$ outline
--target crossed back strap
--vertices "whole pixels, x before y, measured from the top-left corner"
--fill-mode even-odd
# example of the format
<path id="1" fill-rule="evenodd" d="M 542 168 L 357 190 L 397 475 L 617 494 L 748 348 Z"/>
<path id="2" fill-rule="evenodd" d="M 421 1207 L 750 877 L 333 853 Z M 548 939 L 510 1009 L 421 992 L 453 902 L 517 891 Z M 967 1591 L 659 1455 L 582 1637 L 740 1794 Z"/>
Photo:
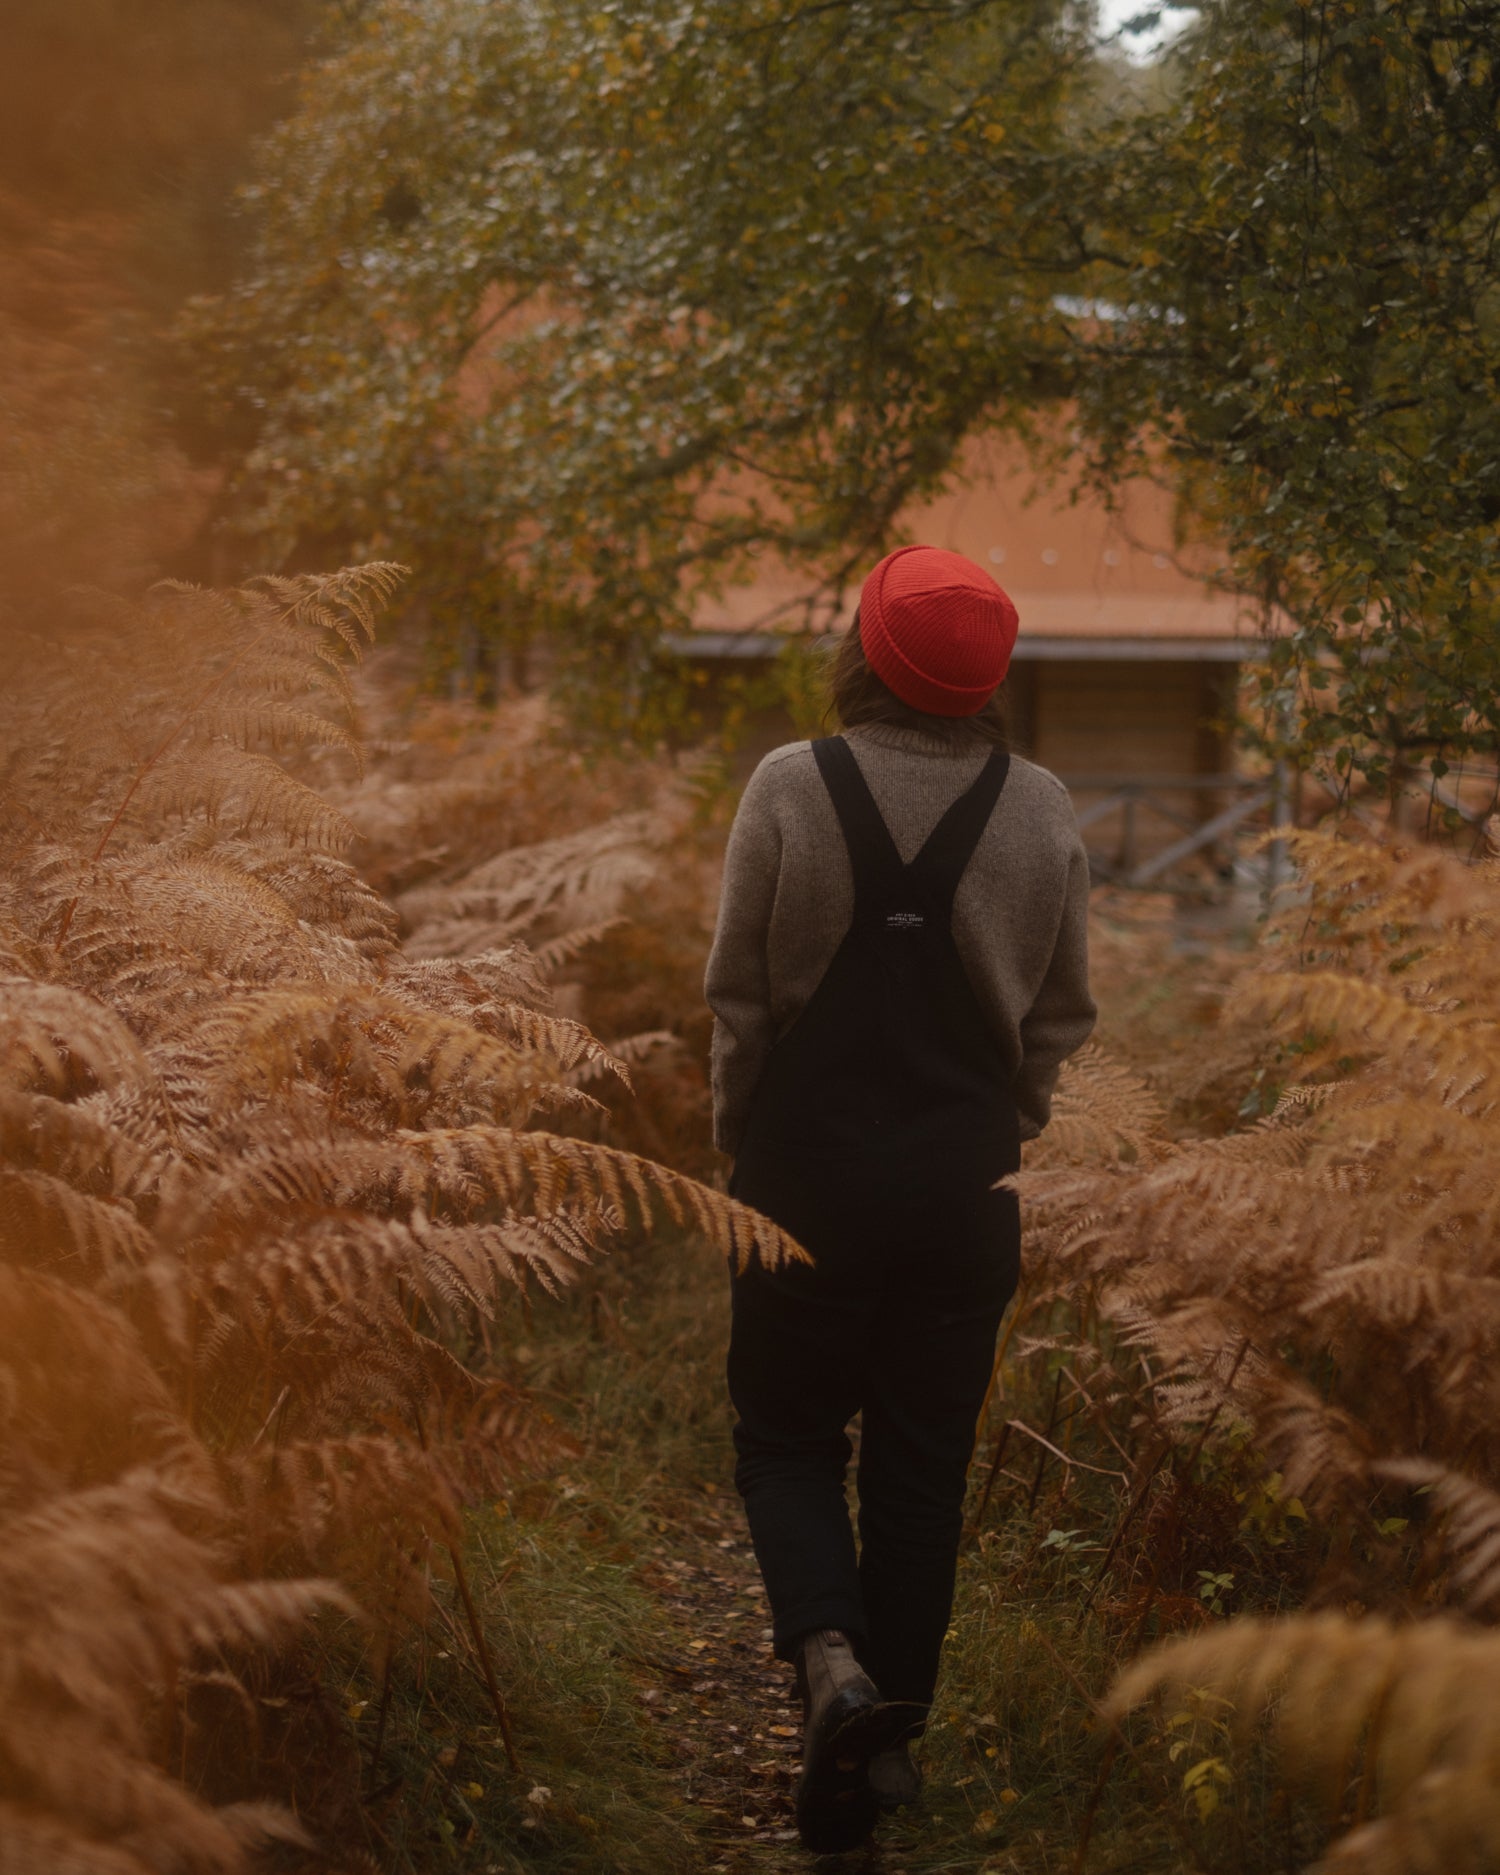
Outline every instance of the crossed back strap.
<path id="1" fill-rule="evenodd" d="M 903 892 L 926 899 L 931 905 L 948 907 L 994 809 L 1009 771 L 1010 754 L 1000 749 L 991 755 L 972 784 L 948 807 L 912 861 L 904 864 L 853 753 L 842 736 L 815 741 L 811 748 L 841 825 L 854 876 L 857 909 Z"/>

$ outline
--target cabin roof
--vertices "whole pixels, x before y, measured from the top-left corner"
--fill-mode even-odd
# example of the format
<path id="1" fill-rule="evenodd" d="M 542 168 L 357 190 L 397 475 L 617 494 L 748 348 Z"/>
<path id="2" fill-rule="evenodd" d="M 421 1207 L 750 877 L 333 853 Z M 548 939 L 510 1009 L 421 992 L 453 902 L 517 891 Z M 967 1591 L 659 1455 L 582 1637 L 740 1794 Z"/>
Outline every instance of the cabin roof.
<path id="1" fill-rule="evenodd" d="M 1265 622 L 1251 602 L 1222 585 L 1224 555 L 1211 545 L 1184 546 L 1175 539 L 1171 497 L 1156 484 L 1138 480 L 1119 491 L 1112 509 L 1074 481 L 1038 490 L 1019 445 L 992 435 L 971 442 L 950 492 L 905 511 L 898 526 L 901 538 L 953 549 L 991 571 L 1015 601 L 1021 621 L 1016 659 L 1180 659 L 1232 662 L 1258 655 L 1266 637 Z M 762 657 L 773 654 L 784 635 L 808 630 L 841 631 L 852 618 L 858 591 L 813 605 L 815 581 L 806 573 L 768 562 L 754 578 L 701 605 L 692 632 L 670 640 L 673 650 L 709 658 Z"/>

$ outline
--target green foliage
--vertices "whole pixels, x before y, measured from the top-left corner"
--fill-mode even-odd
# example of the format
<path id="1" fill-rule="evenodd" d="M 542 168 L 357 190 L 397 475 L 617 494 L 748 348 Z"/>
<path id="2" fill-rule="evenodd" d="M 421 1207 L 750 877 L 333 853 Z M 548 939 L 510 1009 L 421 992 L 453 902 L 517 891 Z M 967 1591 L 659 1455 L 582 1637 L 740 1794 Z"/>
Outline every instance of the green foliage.
<path id="1" fill-rule="evenodd" d="M 674 0 L 561 0 L 523 11 L 444 0 L 390 0 L 368 12 L 345 52 L 308 75 L 300 113 L 273 139 L 250 199 L 261 233 L 254 276 L 192 322 L 207 377 L 255 437 L 241 476 L 242 523 L 286 552 L 306 536 L 340 536 L 417 561 L 431 633 L 568 637 L 566 680 L 613 696 L 627 721 L 656 681 L 650 638 L 766 550 L 808 570 L 813 616 L 885 541 L 903 504 L 940 484 L 970 432 L 1007 424 L 1057 447 L 1062 409 L 1102 485 L 1143 468 L 1173 480 L 1188 528 L 1228 539 L 1233 582 L 1292 620 L 1264 682 L 1265 731 L 1280 740 L 1299 712 L 1311 759 L 1385 779 L 1391 756 L 1494 748 L 1497 541 L 1495 10 L 1474 0 L 1224 0 L 1205 8 L 1162 83 L 1125 83 L 1088 45 L 1084 12 L 1056 0 L 855 0 L 791 9 L 753 0 L 696 12 Z"/>
<path id="2" fill-rule="evenodd" d="M 1500 309 L 1494 241 L 1500 218 L 1500 149 L 1494 135 L 1499 84 L 1500 14 L 1472 0 L 1240 0 L 1208 7 L 1176 55 L 1177 100 L 1121 126 L 1131 162 L 1109 181 L 1104 216 L 1120 260 L 1096 275 L 1121 316 L 1100 323 L 1078 383 L 1099 474 L 1160 462 L 1230 547 L 1237 584 L 1291 619 L 1263 681 L 1264 718 L 1273 740 L 1294 732 L 1305 759 L 1386 781 L 1392 763 L 1430 756 L 1435 777 L 1467 749 L 1496 750 L 1500 673 L 1495 626 L 1500 522 Z"/>
<path id="3" fill-rule="evenodd" d="M 309 76 L 302 111 L 275 139 L 251 201 L 263 229 L 259 271 L 234 299 L 202 310 L 196 333 L 222 395 L 260 426 L 243 474 L 246 522 L 283 545 L 320 530 L 404 542 L 439 618 L 503 613 L 507 633 L 574 626 L 583 679 L 598 682 L 597 648 L 611 649 L 610 686 L 627 692 L 651 676 L 644 647 L 662 621 L 687 616 L 695 596 L 766 548 L 819 570 L 831 587 L 877 548 L 901 503 L 938 482 L 971 427 L 1022 410 L 1069 339 L 1051 298 L 1079 231 L 1066 229 L 1064 114 L 1088 72 L 1079 19 L 1056 0 L 1008 0 L 1004 6 L 872 0 L 792 11 L 758 0 L 694 12 L 670 0 L 556 4 L 522 13 L 446 0 L 411 0 L 378 8 L 348 52 Z"/>

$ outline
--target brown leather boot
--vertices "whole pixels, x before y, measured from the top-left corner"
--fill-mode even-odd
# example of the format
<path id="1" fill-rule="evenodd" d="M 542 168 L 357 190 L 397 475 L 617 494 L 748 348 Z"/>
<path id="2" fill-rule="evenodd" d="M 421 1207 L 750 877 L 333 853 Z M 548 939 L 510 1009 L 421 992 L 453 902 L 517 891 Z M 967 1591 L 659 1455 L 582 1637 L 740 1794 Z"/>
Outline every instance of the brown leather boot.
<path id="1" fill-rule="evenodd" d="M 857 1662 L 850 1637 L 840 1630 L 816 1630 L 804 1637 L 796 1664 L 804 1702 L 803 1768 L 796 1794 L 796 1819 L 803 1846 L 817 1853 L 834 1853 L 857 1846 L 869 1836 L 877 1818 L 877 1802 L 868 1777 L 869 1762 L 899 1735 L 905 1716 L 902 1709 L 882 1704 L 877 1688 Z"/>
<path id="2" fill-rule="evenodd" d="M 907 1741 L 903 1740 L 870 1758 L 868 1769 L 868 1780 L 879 1810 L 888 1813 L 919 1801 L 923 1786 L 922 1770 L 911 1760 Z"/>

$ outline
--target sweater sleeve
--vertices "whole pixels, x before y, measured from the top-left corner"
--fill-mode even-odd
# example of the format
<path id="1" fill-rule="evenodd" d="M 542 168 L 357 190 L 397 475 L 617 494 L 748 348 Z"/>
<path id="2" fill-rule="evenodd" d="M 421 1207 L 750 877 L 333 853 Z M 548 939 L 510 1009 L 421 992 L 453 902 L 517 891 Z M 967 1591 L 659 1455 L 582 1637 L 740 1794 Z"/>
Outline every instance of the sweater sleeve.
<path id="1" fill-rule="evenodd" d="M 728 841 L 716 931 L 706 971 L 705 996 L 715 1016 L 712 1044 L 712 1079 L 715 1145 L 727 1154 L 736 1152 L 754 1092 L 775 1037 L 770 1004 L 768 938 L 781 862 L 781 841 L 778 826 L 764 798 L 763 769 L 748 783 Z"/>
<path id="2" fill-rule="evenodd" d="M 1036 1137 L 1049 1122 L 1052 1096 L 1062 1061 L 1083 1045 L 1094 1028 L 1097 1011 L 1088 986 L 1087 939 L 1089 892 L 1088 859 L 1081 840 L 1076 840 L 1069 862 L 1065 899 L 1049 965 L 1039 991 L 1020 1024 L 1022 1059 L 1014 1084 L 1022 1140 Z"/>

